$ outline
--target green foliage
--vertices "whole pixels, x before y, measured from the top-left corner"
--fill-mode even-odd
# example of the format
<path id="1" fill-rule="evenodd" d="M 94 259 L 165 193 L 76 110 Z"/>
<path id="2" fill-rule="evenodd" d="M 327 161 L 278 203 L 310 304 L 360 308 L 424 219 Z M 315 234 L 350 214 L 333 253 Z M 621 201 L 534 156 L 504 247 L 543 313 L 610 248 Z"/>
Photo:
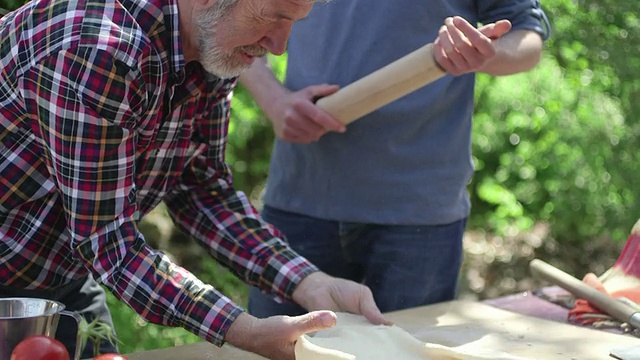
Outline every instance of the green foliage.
<path id="1" fill-rule="evenodd" d="M 256 193 L 253 197 L 257 200 L 262 183 L 265 181 L 269 166 L 269 162 L 274 136 L 270 123 L 252 97 L 242 86 L 238 86 L 234 92 L 232 107 L 227 154 L 227 161 L 233 170 L 235 187 L 250 194 Z M 286 64 L 286 56 L 273 56 L 269 55 L 268 59 L 276 76 L 282 79 Z"/>
<path id="2" fill-rule="evenodd" d="M 24 1 L 20 0 L 0 0 L 0 17 L 3 13 L 2 10 L 12 10 L 16 9 L 24 3 Z"/>
<path id="3" fill-rule="evenodd" d="M 639 22 L 637 15 L 640 4 L 606 0 L 575 1 L 549 0 L 543 3 L 552 23 L 553 37 L 546 43 L 545 58 L 538 68 L 530 73 L 501 78 L 478 77 L 473 149 L 477 171 L 470 189 L 474 204 L 470 226 L 502 232 L 511 227 L 526 229 L 539 220 L 552 223 L 552 235 L 560 241 L 582 243 L 596 236 L 606 236 L 623 241 L 640 214 L 635 204 L 640 197 L 635 174 L 640 170 L 637 152 L 640 123 L 634 115 L 640 110 L 638 73 L 640 69 Z"/>
<path id="4" fill-rule="evenodd" d="M 515 225 L 520 230 L 527 230 L 537 221 L 551 222 L 554 236 L 565 241 L 579 241 L 616 230 L 618 238 L 625 237 L 638 214 L 630 213 L 639 192 L 630 186 L 640 166 L 626 151 L 627 146 L 636 141 L 630 125 L 626 123 L 619 100 L 609 96 L 596 85 L 576 82 L 589 71 L 570 73 L 560 68 L 554 58 L 546 56 L 536 71 L 502 78 L 478 77 L 473 149 L 477 171 L 470 189 L 473 199 L 473 213 L 470 226 L 500 233 Z"/>

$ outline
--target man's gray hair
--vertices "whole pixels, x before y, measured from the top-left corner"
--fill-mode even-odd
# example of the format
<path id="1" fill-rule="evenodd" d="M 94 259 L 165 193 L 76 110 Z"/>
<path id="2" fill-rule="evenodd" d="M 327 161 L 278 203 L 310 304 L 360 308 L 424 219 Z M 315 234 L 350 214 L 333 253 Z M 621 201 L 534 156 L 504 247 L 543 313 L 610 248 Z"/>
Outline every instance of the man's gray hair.
<path id="1" fill-rule="evenodd" d="M 239 0 L 218 0 L 216 6 L 217 10 L 222 11 L 220 12 L 225 13 L 231 9 L 236 5 Z"/>
<path id="2" fill-rule="evenodd" d="M 223 17 L 227 15 L 230 10 L 237 4 L 239 0 L 218 0 L 215 4 L 205 9 L 201 12 L 200 16 L 196 18 L 196 22 L 200 26 L 204 28 L 208 28 L 211 24 L 215 23 Z"/>

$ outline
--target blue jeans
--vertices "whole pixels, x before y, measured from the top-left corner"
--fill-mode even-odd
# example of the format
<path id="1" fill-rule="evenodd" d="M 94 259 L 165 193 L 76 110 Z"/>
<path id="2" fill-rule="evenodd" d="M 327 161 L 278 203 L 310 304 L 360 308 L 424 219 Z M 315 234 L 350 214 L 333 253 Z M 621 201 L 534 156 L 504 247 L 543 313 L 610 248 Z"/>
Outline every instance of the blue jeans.
<path id="1" fill-rule="evenodd" d="M 466 218 L 448 225 L 418 226 L 367 224 L 329 221 L 284 211 L 265 206 L 262 217 L 284 233 L 291 247 L 300 254 L 308 259 L 327 274 L 365 284 L 372 290 L 374 298 L 381 311 L 386 312 L 445 301 L 454 299 L 462 260 L 462 240 L 466 223 Z M 280 304 L 253 286 L 249 296 L 249 313 L 260 318 L 276 315 L 298 315 L 308 312 L 294 304 Z"/>

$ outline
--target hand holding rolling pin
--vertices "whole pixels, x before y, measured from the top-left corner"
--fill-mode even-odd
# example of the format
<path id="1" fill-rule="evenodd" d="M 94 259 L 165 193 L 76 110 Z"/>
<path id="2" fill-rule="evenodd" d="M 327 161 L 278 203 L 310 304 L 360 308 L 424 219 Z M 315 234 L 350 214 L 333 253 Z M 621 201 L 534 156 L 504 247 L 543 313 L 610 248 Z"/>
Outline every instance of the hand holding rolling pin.
<path id="1" fill-rule="evenodd" d="M 315 105 L 314 100 L 333 94 L 340 88 L 336 85 L 322 84 L 308 86 L 298 91 L 291 91 L 283 86 L 274 76 L 265 58 L 257 58 L 251 68 L 245 71 L 239 78 L 241 84 L 248 89 L 273 125 L 274 134 L 282 140 L 295 143 L 308 143 L 315 142 L 328 131 L 346 132 L 346 126 L 321 108 Z"/>
<path id="2" fill-rule="evenodd" d="M 241 76 L 240 80 L 243 85 L 248 88 L 273 125 L 276 136 L 283 140 L 296 143 L 312 143 L 329 131 L 342 132 L 346 131 L 345 125 L 374 110 L 422 86 L 443 76 L 446 72 L 457 75 L 480 70 L 497 54 L 497 41 L 512 28 L 510 22 L 505 20 L 483 26 L 477 29 L 462 17 L 451 17 L 446 19 L 433 43 L 428 44 L 412 53 L 339 90 L 337 85 L 319 84 L 306 87 L 298 91 L 290 91 L 282 86 L 273 76 L 264 59 L 258 59 L 252 67 Z M 317 105 L 314 101 L 319 98 Z"/>
<path id="3" fill-rule="evenodd" d="M 497 43 L 501 37 L 511 29 L 511 23 L 506 20 L 501 20 L 494 23 L 483 26 L 477 29 L 464 19 L 457 16 L 445 19 L 445 23 L 440 29 L 438 36 L 434 43 L 433 51 L 436 62 L 447 72 L 454 75 L 460 75 L 471 72 L 481 71 L 485 64 L 493 58 L 497 52 Z"/>

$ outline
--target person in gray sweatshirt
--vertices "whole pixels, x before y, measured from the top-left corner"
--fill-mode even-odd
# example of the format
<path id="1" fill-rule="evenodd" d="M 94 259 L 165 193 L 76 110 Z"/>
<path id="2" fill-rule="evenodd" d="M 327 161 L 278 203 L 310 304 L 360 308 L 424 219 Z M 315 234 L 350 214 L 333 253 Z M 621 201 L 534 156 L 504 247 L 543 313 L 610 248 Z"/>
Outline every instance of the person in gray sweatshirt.
<path id="1" fill-rule="evenodd" d="M 316 4 L 307 18 L 294 25 L 288 46 L 288 60 L 284 85 L 275 79 L 265 59 L 256 62 L 240 78 L 272 123 L 276 136 L 264 198 L 263 218 L 285 233 L 290 246 L 329 274 L 366 284 L 373 292 L 375 300 L 382 311 L 390 311 L 450 300 L 455 297 L 462 258 L 462 239 L 471 204 L 466 188 L 472 176 L 471 139 L 475 73 L 481 72 L 496 76 L 528 71 L 537 65 L 550 26 L 538 0 L 449 0 L 419 1 L 350 0 Z M 316 99 L 328 95 L 430 42 L 434 42 L 434 59 L 448 74 L 442 78 L 383 107 L 346 127 L 314 104 Z M 300 314 L 304 309 L 294 305 L 277 303 L 254 287 L 250 293 L 249 312 L 260 318 L 275 314 Z"/>

